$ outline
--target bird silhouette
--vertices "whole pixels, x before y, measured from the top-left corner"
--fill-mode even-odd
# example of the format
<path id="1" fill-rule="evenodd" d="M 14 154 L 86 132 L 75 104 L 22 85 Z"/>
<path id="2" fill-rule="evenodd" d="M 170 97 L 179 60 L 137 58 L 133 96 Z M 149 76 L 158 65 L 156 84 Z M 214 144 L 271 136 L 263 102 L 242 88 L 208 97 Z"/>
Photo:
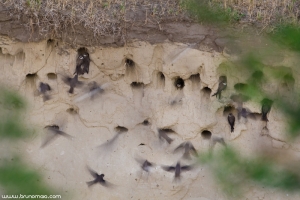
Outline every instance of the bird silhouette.
<path id="1" fill-rule="evenodd" d="M 221 96 L 221 92 L 226 89 L 227 85 L 227 77 L 225 76 L 220 76 L 219 79 L 219 83 L 218 87 L 217 92 L 212 95 L 213 96 L 215 96 L 219 98 L 220 100 Z"/>
<path id="2" fill-rule="evenodd" d="M 212 151 L 213 150 L 215 145 L 218 143 L 222 144 L 223 146 L 227 147 L 226 143 L 225 142 L 223 137 L 218 137 L 214 136 L 216 137 L 212 137 L 210 143 L 210 150 Z"/>
<path id="3" fill-rule="evenodd" d="M 174 152 L 176 152 L 182 149 L 184 149 L 184 151 L 183 158 L 187 159 L 191 159 L 190 153 L 191 155 L 191 153 L 194 154 L 197 158 L 198 156 L 198 154 L 196 150 L 191 142 L 187 141 L 188 142 L 184 142 L 179 145 L 179 146 L 174 149 Z"/>
<path id="4" fill-rule="evenodd" d="M 150 162 L 147 160 L 135 157 L 135 160 L 139 163 L 141 164 L 142 171 L 143 170 L 147 172 L 149 172 L 151 168 L 152 167 L 156 164 Z"/>
<path id="5" fill-rule="evenodd" d="M 194 167 L 191 165 L 187 165 L 181 166 L 179 160 L 175 166 L 162 166 L 162 169 L 166 171 L 171 172 L 175 171 L 174 181 L 175 180 L 179 180 L 180 178 L 181 172 L 190 170 Z"/>
<path id="6" fill-rule="evenodd" d="M 52 126 L 46 126 L 45 128 L 47 131 L 47 135 L 45 136 L 47 136 L 41 146 L 41 148 L 42 148 L 49 144 L 52 140 L 58 136 L 62 136 L 68 138 L 68 139 L 72 139 L 73 137 L 70 135 L 60 130 L 59 126 L 55 125 L 50 125 Z"/>
<path id="7" fill-rule="evenodd" d="M 46 101 L 50 99 L 50 96 L 48 94 L 49 91 L 51 91 L 51 87 L 46 83 L 40 82 L 39 87 L 39 91 L 43 96 L 43 100 Z"/>
<path id="8" fill-rule="evenodd" d="M 77 74 L 72 78 L 68 76 L 65 76 L 63 79 L 63 80 L 66 84 L 70 86 L 70 88 L 68 92 L 71 93 L 75 92 L 74 91 L 74 88 L 78 86 L 79 87 L 83 85 L 83 82 L 79 81 L 78 80 L 78 74 Z"/>
<path id="9" fill-rule="evenodd" d="M 97 183 L 101 184 L 101 185 L 106 187 L 110 187 L 113 185 L 105 180 L 104 179 L 105 174 L 104 176 L 104 174 L 100 174 L 100 175 L 90 168 L 88 166 L 87 168 L 89 172 L 94 178 L 94 180 L 92 181 L 86 182 L 88 186 L 89 187 L 90 187 Z"/>
<path id="10" fill-rule="evenodd" d="M 163 139 L 166 141 L 170 144 L 173 140 L 174 139 L 172 139 L 169 137 L 168 137 L 167 133 L 173 133 L 175 132 L 171 129 L 158 129 L 158 135 L 160 140 L 164 140 Z"/>
<path id="11" fill-rule="evenodd" d="M 231 132 L 235 131 L 234 130 L 235 120 L 235 116 L 231 113 L 229 113 L 228 118 L 228 123 L 229 123 L 231 128 Z"/>
<path id="12" fill-rule="evenodd" d="M 85 73 L 89 74 L 90 59 L 89 54 L 85 48 L 80 48 L 78 51 L 78 56 L 76 62 L 76 68 L 74 74 L 81 75 L 83 75 Z"/>

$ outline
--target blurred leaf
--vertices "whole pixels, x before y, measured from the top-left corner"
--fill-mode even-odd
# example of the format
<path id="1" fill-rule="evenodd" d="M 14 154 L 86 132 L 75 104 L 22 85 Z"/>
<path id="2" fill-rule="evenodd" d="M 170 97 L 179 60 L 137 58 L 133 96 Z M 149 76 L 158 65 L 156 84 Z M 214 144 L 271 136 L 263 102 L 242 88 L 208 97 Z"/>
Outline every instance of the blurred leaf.
<path id="1" fill-rule="evenodd" d="M 215 4 L 212 6 L 210 1 L 206 0 L 187 0 L 183 2 L 183 4 L 192 16 L 196 18 L 198 21 L 203 22 L 209 23 L 226 24 L 232 19 L 230 10 L 227 10 L 227 11 L 222 8 L 220 4 Z"/>
<path id="2" fill-rule="evenodd" d="M 5 194 L 14 194 L 33 195 L 31 194 L 40 195 L 47 195 L 54 194 L 43 182 L 41 176 L 37 174 L 37 172 L 33 170 L 28 168 L 21 160 L 15 157 L 11 160 L 5 160 L 7 161 L 1 163 L 0 166 L 0 181 L 1 185 L 5 192 Z"/>
<path id="3" fill-rule="evenodd" d="M 300 30 L 299 26 L 291 24 L 282 24 L 277 26 L 277 30 L 274 34 L 270 34 L 270 38 L 275 42 L 280 44 L 292 50 L 299 51 L 300 51 Z"/>
<path id="4" fill-rule="evenodd" d="M 22 137 L 26 136 L 27 132 L 24 128 L 24 127 L 17 118 L 10 118 L 6 119 L 0 119 L 0 137 L 2 137 L 14 139 L 18 139 Z"/>
<path id="5" fill-rule="evenodd" d="M 0 89 L 0 101 L 6 109 L 11 109 L 20 110 L 25 108 L 25 103 L 21 97 L 21 96 L 14 92 L 12 92 L 8 90 L 4 89 Z"/>

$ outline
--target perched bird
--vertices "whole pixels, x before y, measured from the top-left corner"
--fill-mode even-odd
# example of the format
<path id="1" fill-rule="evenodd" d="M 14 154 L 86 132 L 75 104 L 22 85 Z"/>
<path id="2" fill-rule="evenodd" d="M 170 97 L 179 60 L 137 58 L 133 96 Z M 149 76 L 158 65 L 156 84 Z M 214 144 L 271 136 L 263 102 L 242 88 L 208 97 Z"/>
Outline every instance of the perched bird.
<path id="1" fill-rule="evenodd" d="M 171 129 L 158 129 L 158 135 L 160 140 L 164 140 L 162 139 L 166 140 L 169 144 L 174 140 L 167 136 L 167 133 L 173 133 L 175 132 Z"/>
<path id="2" fill-rule="evenodd" d="M 235 117 L 232 113 L 229 113 L 228 118 L 228 123 L 230 124 L 231 128 L 231 132 L 233 132 L 234 131 Z"/>
<path id="3" fill-rule="evenodd" d="M 94 178 L 94 180 L 92 181 L 86 182 L 88 186 L 89 187 L 97 183 L 99 183 L 103 186 L 108 187 L 112 186 L 112 184 L 104 180 L 104 176 L 105 176 L 104 174 L 100 174 L 100 175 L 88 167 L 87 168 L 90 173 Z"/>
<path id="4" fill-rule="evenodd" d="M 80 48 L 78 52 L 78 56 L 76 62 L 76 69 L 74 74 L 81 75 L 83 75 L 85 73 L 89 74 L 89 69 L 90 61 L 89 54 L 85 48 Z"/>
<path id="5" fill-rule="evenodd" d="M 183 158 L 187 159 L 191 159 L 190 152 L 192 152 L 197 158 L 198 156 L 198 154 L 196 150 L 191 142 L 187 141 L 188 142 L 184 142 L 179 145 L 179 146 L 174 149 L 174 153 L 175 152 L 181 149 L 185 149 L 184 150 Z"/>
<path id="6" fill-rule="evenodd" d="M 43 96 L 43 100 L 46 101 L 50 99 L 50 95 L 49 97 L 48 93 L 51 89 L 51 87 L 46 83 L 40 82 L 39 87 L 39 91 Z"/>
<path id="7" fill-rule="evenodd" d="M 136 157 L 135 160 L 139 163 L 141 164 L 142 171 L 143 170 L 147 172 L 149 172 L 151 167 L 155 166 L 154 165 L 154 163 L 152 163 L 147 160 L 139 158 Z"/>
<path id="8" fill-rule="evenodd" d="M 70 135 L 64 132 L 59 130 L 59 126 L 55 125 L 50 125 L 52 126 L 48 126 L 44 127 L 47 129 L 47 134 L 48 136 L 44 141 L 41 146 L 41 148 L 45 147 L 45 146 L 50 143 L 49 142 L 55 138 L 60 135 L 61 136 L 63 136 L 69 139 L 70 139 L 74 138 Z"/>
<path id="9" fill-rule="evenodd" d="M 74 88 L 78 86 L 82 86 L 83 84 L 83 82 L 79 81 L 78 80 L 78 74 L 76 74 L 73 78 L 66 76 L 63 78 L 63 81 L 70 86 L 70 88 L 68 92 L 71 93 L 75 92 L 74 91 Z"/>
<path id="10" fill-rule="evenodd" d="M 220 76 L 219 79 L 219 83 L 218 87 L 217 92 L 212 95 L 213 96 L 215 96 L 219 98 L 220 100 L 221 96 L 221 92 L 226 89 L 227 85 L 227 77 L 225 76 Z"/>
<path id="11" fill-rule="evenodd" d="M 267 121 L 267 122 L 269 121 L 267 117 L 267 114 L 270 112 L 272 104 L 273 104 L 273 101 L 266 98 L 261 101 L 262 106 L 261 110 L 262 114 L 262 121 Z"/>
<path id="12" fill-rule="evenodd" d="M 166 171 L 171 172 L 175 171 L 175 180 L 180 179 L 180 175 L 182 171 L 187 171 L 192 169 L 193 167 L 194 166 L 190 165 L 181 166 L 179 160 L 176 165 L 177 166 L 162 166 L 162 168 Z"/>

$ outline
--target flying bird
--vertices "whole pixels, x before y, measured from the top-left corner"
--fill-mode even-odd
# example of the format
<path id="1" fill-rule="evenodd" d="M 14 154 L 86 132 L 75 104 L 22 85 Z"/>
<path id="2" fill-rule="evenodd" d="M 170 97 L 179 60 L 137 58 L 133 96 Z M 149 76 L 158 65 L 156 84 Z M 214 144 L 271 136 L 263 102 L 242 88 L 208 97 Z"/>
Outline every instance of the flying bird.
<path id="1" fill-rule="evenodd" d="M 97 183 L 101 184 L 103 186 L 107 187 L 111 187 L 112 185 L 112 184 L 104 180 L 104 176 L 105 176 L 104 174 L 100 174 L 100 175 L 91 169 L 92 168 L 87 167 L 87 168 L 89 172 L 94 178 L 94 180 L 92 181 L 86 182 L 88 186 L 89 187 Z"/>
<path id="2" fill-rule="evenodd" d="M 168 137 L 167 133 L 173 133 L 175 132 L 171 129 L 158 129 L 158 135 L 160 140 L 164 140 L 163 139 L 166 141 L 170 144 L 173 140 L 174 139 L 172 139 L 169 137 Z"/>
<path id="3" fill-rule="evenodd" d="M 76 62 L 76 69 L 74 74 L 81 75 L 83 75 L 85 73 L 89 74 L 89 69 L 90 61 L 89 54 L 85 48 L 80 48 L 82 49 L 78 51 L 78 56 Z"/>
<path id="4" fill-rule="evenodd" d="M 214 146 L 218 143 L 219 143 L 226 147 L 227 146 L 225 142 L 223 137 L 212 137 L 212 138 L 210 142 L 210 150 L 213 150 Z"/>
<path id="5" fill-rule="evenodd" d="M 229 113 L 228 118 L 228 123 L 229 123 L 231 128 L 231 132 L 233 132 L 234 131 L 235 117 L 232 113 Z"/>
<path id="6" fill-rule="evenodd" d="M 43 96 L 43 100 L 46 101 L 50 99 L 50 96 L 48 94 L 49 91 L 51 91 L 51 87 L 46 83 L 40 82 L 39 87 L 39 91 Z"/>
<path id="7" fill-rule="evenodd" d="M 270 112 L 272 104 L 273 104 L 273 101 L 265 98 L 265 100 L 264 98 L 261 102 L 262 106 L 261 110 L 262 114 L 262 121 L 266 121 L 267 122 L 269 121 L 267 117 L 267 114 Z"/>
<path id="8" fill-rule="evenodd" d="M 179 146 L 174 149 L 174 152 L 177 152 L 179 150 L 184 149 L 184 151 L 183 158 L 187 159 L 191 159 L 190 153 L 193 153 L 197 158 L 198 156 L 198 154 L 196 150 L 191 142 L 187 141 L 188 142 L 184 142 L 179 145 Z"/>
<path id="9" fill-rule="evenodd" d="M 180 179 L 181 172 L 183 171 L 187 171 L 192 169 L 193 167 L 194 166 L 190 165 L 181 166 L 179 160 L 176 165 L 177 166 L 162 166 L 162 170 L 163 169 L 166 171 L 171 172 L 175 171 L 175 175 L 174 179 L 176 180 Z"/>
<path id="10" fill-rule="evenodd" d="M 219 79 L 219 83 L 218 87 L 217 92 L 212 95 L 213 96 L 215 96 L 219 98 L 220 100 L 221 96 L 221 92 L 226 89 L 227 85 L 227 77 L 225 76 L 220 76 Z"/>
<path id="11" fill-rule="evenodd" d="M 142 171 L 143 169 L 144 171 L 149 172 L 151 168 L 152 167 L 156 164 L 150 162 L 147 160 L 139 158 L 136 157 L 135 160 L 139 163 L 141 164 Z"/>
<path id="12" fill-rule="evenodd" d="M 41 146 L 41 148 L 42 148 L 49 144 L 50 142 L 51 141 L 58 136 L 62 136 L 67 138 L 70 139 L 74 138 L 70 135 L 60 130 L 59 126 L 55 125 L 50 125 L 52 126 L 48 126 L 44 127 L 47 129 L 47 136 L 48 136 L 44 141 Z"/>
<path id="13" fill-rule="evenodd" d="M 104 143 L 97 147 L 101 148 L 105 147 L 107 148 L 112 146 L 115 142 L 121 133 L 127 132 L 129 130 L 126 128 L 121 126 L 117 126 L 115 129 L 116 133 L 113 137 L 113 138 Z"/>
<path id="14" fill-rule="evenodd" d="M 246 118 L 247 120 L 247 118 L 256 119 L 256 118 L 255 114 L 251 112 L 248 108 L 242 108 L 239 110 L 238 108 L 238 119 L 240 119 L 242 117 Z"/>
<path id="15" fill-rule="evenodd" d="M 97 94 L 103 94 L 105 90 L 110 84 L 108 83 L 102 84 L 104 85 L 99 85 L 97 82 L 93 81 L 89 83 L 88 84 L 88 92 L 79 97 L 75 100 L 75 102 L 79 102 L 84 100 L 85 99 L 90 97 L 93 100 Z"/>
<path id="16" fill-rule="evenodd" d="M 74 91 L 74 88 L 78 86 L 79 86 L 79 87 L 83 85 L 83 82 L 79 81 L 78 80 L 78 74 L 77 74 L 72 78 L 68 76 L 65 76 L 63 79 L 63 80 L 66 84 L 70 86 L 70 88 L 68 92 L 71 93 L 75 92 Z"/>

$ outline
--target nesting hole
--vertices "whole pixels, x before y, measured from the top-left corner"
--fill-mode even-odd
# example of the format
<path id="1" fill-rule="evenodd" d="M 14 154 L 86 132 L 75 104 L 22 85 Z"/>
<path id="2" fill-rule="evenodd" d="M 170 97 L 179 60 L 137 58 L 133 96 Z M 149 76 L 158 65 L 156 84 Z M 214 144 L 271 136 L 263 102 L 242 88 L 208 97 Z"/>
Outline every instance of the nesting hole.
<path id="1" fill-rule="evenodd" d="M 201 91 L 202 94 L 206 96 L 210 96 L 212 91 L 209 87 L 204 87 Z"/>
<path id="2" fill-rule="evenodd" d="M 185 85 L 184 80 L 182 78 L 178 77 L 177 77 L 174 82 L 174 86 L 178 89 L 183 89 L 183 88 Z"/>
<path id="3" fill-rule="evenodd" d="M 32 73 L 29 73 L 26 75 L 26 79 L 31 80 L 29 79 L 33 79 L 37 77 L 37 74 L 36 73 L 30 74 Z"/>
<path id="4" fill-rule="evenodd" d="M 207 130 L 203 130 L 205 131 L 202 131 L 201 135 L 203 139 L 210 139 L 212 135 L 213 134 L 209 131 Z"/>
<path id="5" fill-rule="evenodd" d="M 81 54 L 88 53 L 88 52 L 87 48 L 83 47 L 81 47 L 77 50 L 78 54 Z"/>
<path id="6" fill-rule="evenodd" d="M 140 82 L 133 82 L 129 85 L 133 88 L 142 88 L 144 85 L 144 83 Z"/>
<path id="7" fill-rule="evenodd" d="M 223 115 L 226 116 L 230 113 L 233 113 L 235 110 L 234 106 L 230 105 L 226 106 L 225 106 L 223 110 Z"/>
<path id="8" fill-rule="evenodd" d="M 74 115 L 78 113 L 78 111 L 76 109 L 72 108 L 68 108 L 66 111 L 70 114 Z"/>
<path id="9" fill-rule="evenodd" d="M 198 73 L 196 74 L 194 74 L 190 76 L 190 80 L 194 83 L 199 83 L 200 81 L 200 74 Z"/>
<path id="10" fill-rule="evenodd" d="M 157 75 L 157 87 L 160 88 L 164 88 L 165 84 L 165 76 L 162 72 L 158 72 Z"/>
<path id="11" fill-rule="evenodd" d="M 142 124 L 146 126 L 150 124 L 150 123 L 147 119 L 143 121 Z"/>
<path id="12" fill-rule="evenodd" d="M 115 131 L 120 132 L 118 133 L 126 132 L 129 130 L 125 127 L 121 126 L 117 126 L 116 128 L 115 126 Z"/>
<path id="13" fill-rule="evenodd" d="M 31 85 L 31 86 L 32 88 L 35 82 L 36 77 L 37 79 L 37 74 L 36 73 L 32 74 L 31 75 L 30 73 L 26 75 L 26 80 L 25 78 L 26 82 L 27 83 Z"/>
<path id="14" fill-rule="evenodd" d="M 159 130 L 166 132 L 167 133 L 175 133 L 175 131 L 169 128 L 163 128 Z"/>
<path id="15" fill-rule="evenodd" d="M 143 143 L 141 143 L 137 146 L 144 146 L 146 144 Z"/>
<path id="16" fill-rule="evenodd" d="M 47 75 L 48 79 L 52 80 L 56 80 L 57 79 L 57 75 L 54 73 L 48 73 Z"/>
<path id="17" fill-rule="evenodd" d="M 48 47 L 49 46 L 54 44 L 54 40 L 52 39 L 48 39 L 47 42 Z"/>
<path id="18" fill-rule="evenodd" d="M 135 62 L 131 59 L 127 58 L 126 57 L 125 62 L 126 67 L 134 67 L 135 66 Z"/>

